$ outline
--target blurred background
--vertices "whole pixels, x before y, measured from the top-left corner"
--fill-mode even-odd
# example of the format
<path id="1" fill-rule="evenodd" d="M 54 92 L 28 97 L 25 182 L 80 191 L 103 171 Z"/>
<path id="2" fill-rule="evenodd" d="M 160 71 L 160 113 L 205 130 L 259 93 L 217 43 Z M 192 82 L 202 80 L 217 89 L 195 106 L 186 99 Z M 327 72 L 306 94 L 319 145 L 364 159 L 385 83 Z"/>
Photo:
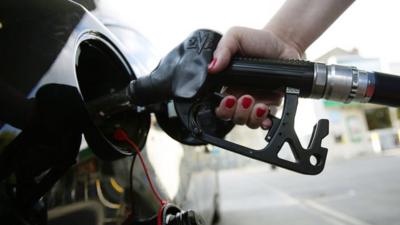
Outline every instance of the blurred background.
<path id="1" fill-rule="evenodd" d="M 324 141 L 324 145 L 329 149 L 327 166 L 323 173 L 317 176 L 305 176 L 279 169 L 218 149 L 212 152 L 218 155 L 220 169 L 221 217 L 220 224 L 347 224 L 358 225 L 381 224 L 400 224 L 400 109 L 375 105 L 343 104 L 327 101 L 301 100 L 297 112 L 296 130 L 300 137 L 303 145 L 307 144 L 314 124 L 321 118 L 330 119 L 330 134 Z M 209 28 L 223 33 L 232 26 L 245 26 L 255 28 L 262 28 L 285 1 L 279 0 L 214 1 L 172 0 L 164 1 L 150 0 L 144 1 L 118 0 L 102 0 L 100 6 L 109 9 L 122 20 L 142 33 L 154 44 L 157 54 L 161 57 L 184 39 L 189 33 L 199 28 Z M 377 1 L 366 0 L 355 2 L 306 52 L 308 60 L 332 64 L 352 65 L 362 69 L 400 74 L 400 33 L 398 29 L 400 2 L 395 0 Z M 265 132 L 243 128 L 239 128 L 230 134 L 229 139 L 254 147 L 263 148 Z M 282 151 L 282 157 L 291 159 L 290 151 Z"/>

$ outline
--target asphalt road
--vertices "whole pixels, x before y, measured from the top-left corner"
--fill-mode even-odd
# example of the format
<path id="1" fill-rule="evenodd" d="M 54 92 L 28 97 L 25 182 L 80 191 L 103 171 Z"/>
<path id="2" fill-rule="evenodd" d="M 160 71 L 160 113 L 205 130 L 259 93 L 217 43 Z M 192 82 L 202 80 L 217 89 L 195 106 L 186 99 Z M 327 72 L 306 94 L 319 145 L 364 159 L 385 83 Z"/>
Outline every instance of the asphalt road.
<path id="1" fill-rule="evenodd" d="M 221 200 L 221 220 L 219 225 L 255 225 L 259 224 L 268 225 L 400 225 L 400 156 L 395 154 L 390 156 L 371 156 L 332 163 L 328 163 L 322 174 L 315 176 L 301 175 L 281 169 L 271 173 L 269 167 L 246 170 L 233 170 L 220 172 Z"/>

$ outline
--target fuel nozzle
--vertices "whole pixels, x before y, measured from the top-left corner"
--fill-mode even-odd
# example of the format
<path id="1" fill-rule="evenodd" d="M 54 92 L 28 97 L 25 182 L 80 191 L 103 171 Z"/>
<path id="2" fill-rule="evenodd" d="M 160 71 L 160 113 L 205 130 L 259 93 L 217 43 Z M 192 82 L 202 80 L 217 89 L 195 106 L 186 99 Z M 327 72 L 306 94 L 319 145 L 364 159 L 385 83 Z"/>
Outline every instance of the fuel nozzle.
<path id="1" fill-rule="evenodd" d="M 156 115 L 160 125 L 171 137 L 185 144 L 211 144 L 237 153 L 245 156 L 305 174 L 318 174 L 323 170 L 328 150 L 322 146 L 322 140 L 329 134 L 329 122 L 325 119 L 319 120 L 315 126 L 307 148 L 303 148 L 295 131 L 294 124 L 299 97 L 330 100 L 347 103 L 351 102 L 374 103 L 392 106 L 400 106 L 400 97 L 397 93 L 400 86 L 400 77 L 376 72 L 367 72 L 353 67 L 337 65 L 330 65 L 300 60 L 283 60 L 252 58 L 234 57 L 226 69 L 218 74 L 208 75 L 208 67 L 221 35 L 209 30 L 198 30 L 193 33 L 184 41 L 169 53 L 149 75 L 130 82 L 125 89 L 102 100 L 106 104 L 105 111 L 111 111 L 127 106 L 134 107 L 138 110 L 140 106 L 148 108 L 153 104 L 161 104 L 172 100 L 176 114 L 174 118 Z M 218 103 L 215 99 L 215 93 L 219 93 L 223 86 L 233 86 L 240 87 L 244 90 L 281 91 L 285 93 L 282 114 L 280 118 L 270 118 L 272 122 L 272 127 L 265 138 L 268 142 L 264 148 L 256 150 L 222 139 L 233 128 L 233 122 L 219 120 L 214 113 Z M 292 162 L 279 158 L 278 154 L 285 142 L 289 144 L 296 160 Z M 318 159 L 316 163 L 312 163 L 312 158 Z M 163 126 L 161 121 L 167 121 Z"/>
<path id="2" fill-rule="evenodd" d="M 356 102 L 366 103 L 370 101 L 375 91 L 375 78 L 374 74 L 358 69 L 354 67 L 337 65 L 327 65 L 320 63 L 314 63 L 314 74 L 312 90 L 310 96 L 312 98 L 320 99 L 321 98 L 345 103 Z"/>
<path id="3" fill-rule="evenodd" d="M 400 76 L 375 72 L 360 70 L 355 67 L 338 65 L 328 65 L 321 63 L 299 60 L 283 60 L 252 58 L 234 57 L 228 68 L 216 77 L 226 85 L 239 85 L 242 87 L 256 88 L 262 90 L 272 90 L 279 89 L 283 90 L 287 87 L 295 88 L 299 90 L 299 96 L 304 98 L 325 99 L 345 103 L 356 102 L 381 104 L 391 106 L 400 106 L 400 95 L 396 94 L 400 85 Z"/>
<path id="4" fill-rule="evenodd" d="M 136 106 L 132 105 L 130 96 L 127 88 L 126 88 L 110 94 L 105 96 L 100 97 L 87 103 L 87 107 L 90 114 L 94 115 L 96 117 L 107 117 L 116 113 L 128 110 L 133 110 L 137 111 Z"/>
<path id="5" fill-rule="evenodd" d="M 320 63 L 315 63 L 314 75 L 311 98 L 322 98 L 335 101 L 347 103 L 351 102 L 372 103 L 398 107 L 400 104 L 400 97 L 397 93 L 400 86 L 400 76 L 392 74 L 388 74 L 377 72 L 369 72 L 362 70 L 360 70 L 355 67 L 336 65 L 327 65 Z"/>
<path id="6" fill-rule="evenodd" d="M 205 223 L 202 217 L 194 211 L 192 210 L 188 210 L 190 211 L 186 211 L 180 212 L 174 215 L 168 215 L 166 219 L 166 225 L 204 225 Z"/>

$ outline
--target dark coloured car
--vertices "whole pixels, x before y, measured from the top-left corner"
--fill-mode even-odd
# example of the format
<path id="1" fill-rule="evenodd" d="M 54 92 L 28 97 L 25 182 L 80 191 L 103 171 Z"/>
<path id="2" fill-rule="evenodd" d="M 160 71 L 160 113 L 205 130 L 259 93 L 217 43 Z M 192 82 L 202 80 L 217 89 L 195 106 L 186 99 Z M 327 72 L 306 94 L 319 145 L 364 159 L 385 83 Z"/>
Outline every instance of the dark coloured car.
<path id="1" fill-rule="evenodd" d="M 151 175 L 163 198 L 183 209 L 193 209 L 204 217 L 206 224 L 211 224 L 218 214 L 218 186 L 216 154 L 210 148 L 203 146 L 192 147 L 180 144 L 164 133 L 156 121 L 147 113 L 124 111 L 105 118 L 91 114 L 85 119 L 75 115 L 86 110 L 86 106 L 98 98 L 121 89 L 131 80 L 146 75 L 158 64 L 159 58 L 148 41 L 132 28 L 111 18 L 96 17 L 81 5 L 71 1 L 61 0 L 46 1 L 42 0 L 22 1 L 3 0 L 0 4 L 0 104 L 0 222 L 6 224 L 41 224 L 47 220 L 49 224 L 120 224 L 149 219 L 155 216 L 160 206 L 152 193 L 138 158 L 133 158 L 128 145 L 117 141 L 112 137 L 116 128 L 123 128 L 134 141 L 140 146 Z M 173 114 L 166 104 L 166 114 L 173 118 Z M 93 9 L 97 6 L 86 2 L 86 8 Z M 84 136 L 76 135 L 77 131 L 83 130 Z M 78 146 L 79 152 L 69 152 Z M 76 103 L 82 101 L 84 107 Z"/>

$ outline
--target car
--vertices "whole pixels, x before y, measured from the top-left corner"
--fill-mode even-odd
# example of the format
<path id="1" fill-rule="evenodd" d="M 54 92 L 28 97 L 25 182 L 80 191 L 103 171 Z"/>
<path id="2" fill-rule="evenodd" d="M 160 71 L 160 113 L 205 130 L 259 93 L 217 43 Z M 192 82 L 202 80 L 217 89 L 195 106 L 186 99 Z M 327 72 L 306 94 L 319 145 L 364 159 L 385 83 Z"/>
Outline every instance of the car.
<path id="1" fill-rule="evenodd" d="M 202 215 L 206 224 L 211 224 L 218 219 L 218 165 L 217 153 L 209 146 L 194 146 L 184 145 L 169 137 L 154 117 L 147 112 L 140 113 L 126 110 L 101 119 L 102 115 L 88 113 L 86 120 L 76 121 L 70 117 L 76 112 L 75 102 L 82 101 L 85 114 L 90 104 L 98 98 L 121 89 L 131 80 L 148 74 L 157 64 L 160 59 L 150 42 L 133 28 L 110 17 L 104 18 L 96 8 L 95 2 L 83 1 L 83 5 L 76 2 L 63 0 L 46 1 L 42 0 L 20 1 L 5 0 L 0 3 L 0 73 L 2 89 L 0 120 L 0 221 L 13 221 L 8 224 L 133 224 L 138 221 L 149 221 L 157 215 L 159 203 L 153 195 L 139 160 L 126 145 L 113 139 L 114 130 L 122 127 L 140 147 L 151 176 L 163 199 L 185 210 L 191 209 Z M 75 127 L 85 127 L 83 140 L 80 135 L 75 135 Z M 77 93 L 78 98 L 70 102 L 64 93 Z M 36 124 L 37 117 L 32 116 L 38 107 L 41 115 Z M 72 149 L 77 146 L 77 152 Z"/>

